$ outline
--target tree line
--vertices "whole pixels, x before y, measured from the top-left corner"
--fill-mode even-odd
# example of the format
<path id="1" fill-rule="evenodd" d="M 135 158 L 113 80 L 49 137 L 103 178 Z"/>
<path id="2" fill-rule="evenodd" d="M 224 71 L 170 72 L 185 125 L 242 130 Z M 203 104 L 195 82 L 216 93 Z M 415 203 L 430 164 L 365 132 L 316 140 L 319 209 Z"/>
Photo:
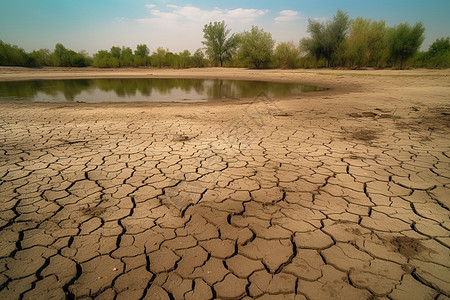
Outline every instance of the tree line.
<path id="1" fill-rule="evenodd" d="M 15 45 L 7 44 L 0 40 L 0 65 L 5 66 L 22 66 L 27 67 L 44 66 L 67 67 L 84 67 L 92 65 L 92 60 L 85 51 L 76 52 L 66 48 L 60 43 L 56 44 L 54 51 L 52 52 L 48 49 L 35 50 L 28 53 L 23 49 Z"/>
<path id="2" fill-rule="evenodd" d="M 113 46 L 110 51 L 102 50 L 93 55 L 92 66 L 104 68 L 113 67 L 143 67 L 148 66 L 161 68 L 164 67 L 179 68 L 204 67 L 209 64 L 200 48 L 193 55 L 187 50 L 177 53 L 173 53 L 162 47 L 158 47 L 155 51 L 150 54 L 150 50 L 146 44 L 137 45 L 134 53 L 130 47 L 121 47 Z"/>
<path id="3" fill-rule="evenodd" d="M 270 67 L 281 68 L 340 67 L 353 68 L 376 67 L 374 68 L 389 67 L 401 69 L 408 67 L 450 68 L 450 38 L 437 39 L 424 53 L 418 51 L 424 39 L 425 28 L 421 22 L 411 25 L 405 22 L 393 27 L 386 26 L 385 21 L 374 21 L 360 17 L 351 20 L 345 12 L 338 10 L 333 19 L 326 22 L 321 22 L 309 19 L 307 30 L 310 38 L 303 38 L 297 45 L 293 42 L 281 42 L 275 48 L 275 42 L 270 34 L 254 25 L 251 30 L 232 35 L 224 22 L 216 22 L 205 25 L 203 29 L 207 56 L 215 65 L 260 68 Z"/>
<path id="4" fill-rule="evenodd" d="M 224 21 L 205 24 L 203 28 L 203 49 L 199 49 L 192 54 L 187 50 L 178 53 L 174 53 L 163 47 L 159 47 L 151 53 L 147 45 L 139 44 L 134 51 L 130 48 L 114 46 L 109 50 L 100 50 L 91 57 L 84 51 L 78 52 L 65 48 L 62 44 L 58 43 L 53 51 L 42 49 L 28 53 L 18 46 L 5 43 L 0 40 L 0 65 L 13 66 L 30 66 L 84 67 L 89 66 L 106 68 L 117 67 L 159 67 L 184 68 L 214 66 L 262 68 L 289 68 L 334 67 L 359 68 L 370 67 L 391 67 L 401 69 L 408 67 L 450 68 L 450 37 L 438 39 L 424 52 L 418 51 L 424 39 L 425 28 L 421 22 L 412 25 L 404 23 L 391 27 L 386 25 L 385 21 L 374 21 L 362 18 L 350 19 L 345 12 L 338 10 L 332 20 L 321 22 L 309 19 L 307 30 L 311 37 L 301 39 L 299 43 L 283 42 L 276 44 L 271 34 L 256 26 L 247 31 L 233 34 Z"/>
<path id="5" fill-rule="evenodd" d="M 84 51 L 78 52 L 68 49 L 60 43 L 56 44 L 55 49 L 52 51 L 45 49 L 36 50 L 28 53 L 23 49 L 15 45 L 7 44 L 0 40 L 0 66 L 13 66 L 36 67 L 46 66 L 61 67 L 84 67 L 91 66 L 103 68 L 134 67 L 144 67 L 148 66 L 157 67 L 187 68 L 194 67 L 204 67 L 209 65 L 208 61 L 205 57 L 201 49 L 197 50 L 192 56 L 188 50 L 178 53 L 172 53 L 167 49 L 160 47 L 150 55 L 150 51 L 147 45 L 143 44 L 138 45 L 134 51 L 128 47 L 122 47 L 114 46 L 109 50 L 100 50 L 91 57 Z"/>

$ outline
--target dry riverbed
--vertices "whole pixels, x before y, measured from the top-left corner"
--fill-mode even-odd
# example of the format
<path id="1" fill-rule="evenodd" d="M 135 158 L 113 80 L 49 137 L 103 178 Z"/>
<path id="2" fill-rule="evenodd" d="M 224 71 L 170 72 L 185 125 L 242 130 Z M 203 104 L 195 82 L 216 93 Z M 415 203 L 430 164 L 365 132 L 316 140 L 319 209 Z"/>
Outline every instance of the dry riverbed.
<path id="1" fill-rule="evenodd" d="M 448 299 L 450 295 L 450 139 L 450 70 L 370 70 L 350 71 L 328 70 L 284 70 L 204 69 L 174 70 L 140 69 L 101 70 L 97 69 L 33 69 L 0 67 L 0 80 L 81 78 L 168 77 L 253 79 L 298 82 L 331 89 L 288 98 L 272 99 L 265 97 L 201 103 L 105 103 L 97 104 L 0 102 L 0 299 L 72 299 L 77 298 L 116 299 L 236 299 L 247 298 L 282 299 Z"/>

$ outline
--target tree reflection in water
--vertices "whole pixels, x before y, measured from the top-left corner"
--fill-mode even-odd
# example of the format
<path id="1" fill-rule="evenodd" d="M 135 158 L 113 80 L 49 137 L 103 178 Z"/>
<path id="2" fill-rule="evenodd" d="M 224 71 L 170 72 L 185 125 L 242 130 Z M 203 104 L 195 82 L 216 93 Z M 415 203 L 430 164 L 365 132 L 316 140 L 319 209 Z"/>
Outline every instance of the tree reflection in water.
<path id="1" fill-rule="evenodd" d="M 301 93 L 322 90 L 322 88 L 294 83 L 288 83 L 257 81 L 235 80 L 209 79 L 162 78 L 146 79 L 81 79 L 59 80 L 39 80 L 7 82 L 0 82 L 0 99 L 9 100 L 25 100 L 49 102 L 79 101 L 84 102 L 103 102 L 166 101 L 175 101 L 192 100 L 190 101 L 225 99 L 252 98 L 264 93 L 270 97 L 283 97 Z"/>

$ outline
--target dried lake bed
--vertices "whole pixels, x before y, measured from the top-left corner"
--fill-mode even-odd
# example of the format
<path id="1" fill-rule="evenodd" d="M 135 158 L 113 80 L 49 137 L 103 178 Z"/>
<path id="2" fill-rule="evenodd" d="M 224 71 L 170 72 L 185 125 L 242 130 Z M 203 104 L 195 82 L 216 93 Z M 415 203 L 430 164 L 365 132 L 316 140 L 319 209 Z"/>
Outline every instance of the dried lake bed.
<path id="1" fill-rule="evenodd" d="M 449 70 L 358 70 L 254 70 L 217 68 L 178 70 L 138 69 L 30 69 L 1 67 L 0 81 L 44 79 L 162 78 L 240 79 L 298 83 L 322 87 L 328 90 L 281 97 L 266 95 L 199 103 L 44 103 L 0 100 L 0 299 L 118 298 L 123 299 L 239 299 L 244 298 L 285 299 L 447 299 L 450 295 L 450 214 L 450 101 Z"/>

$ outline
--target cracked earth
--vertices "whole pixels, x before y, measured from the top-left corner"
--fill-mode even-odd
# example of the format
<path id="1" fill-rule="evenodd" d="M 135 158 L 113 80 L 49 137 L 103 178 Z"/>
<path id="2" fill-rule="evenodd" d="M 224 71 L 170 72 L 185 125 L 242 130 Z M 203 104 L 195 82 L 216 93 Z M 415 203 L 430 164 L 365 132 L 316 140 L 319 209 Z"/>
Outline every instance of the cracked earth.
<path id="1" fill-rule="evenodd" d="M 450 295 L 450 185 L 449 96 L 448 71 L 367 71 L 381 76 L 355 76 L 354 72 L 321 74 L 311 71 L 206 69 L 202 70 L 152 70 L 153 76 L 222 77 L 297 81 L 331 88 L 327 91 L 304 94 L 288 99 L 259 98 L 194 104 L 81 104 L 0 102 L 0 299 L 243 299 L 449 299 Z M 80 76 L 151 76 L 148 71 L 84 71 L 74 75 L 70 72 L 6 68 L 0 70 L 0 80 Z"/>

